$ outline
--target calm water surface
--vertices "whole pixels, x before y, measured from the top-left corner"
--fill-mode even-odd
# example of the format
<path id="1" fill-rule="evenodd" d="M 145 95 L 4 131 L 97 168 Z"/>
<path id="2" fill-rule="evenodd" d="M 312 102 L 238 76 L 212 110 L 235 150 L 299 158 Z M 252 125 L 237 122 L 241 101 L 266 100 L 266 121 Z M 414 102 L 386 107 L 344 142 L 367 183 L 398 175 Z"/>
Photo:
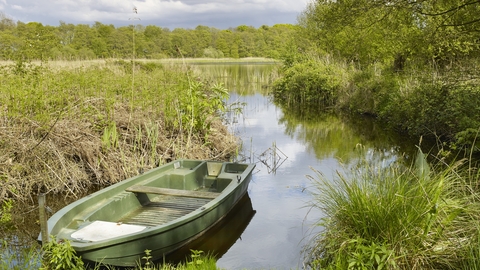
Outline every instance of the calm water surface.
<path id="1" fill-rule="evenodd" d="M 275 78 L 275 65 L 242 65 L 198 65 L 199 71 L 224 82 L 231 94 L 228 104 L 242 109 L 241 113 L 231 113 L 227 116 L 228 124 L 232 132 L 242 140 L 242 147 L 238 160 L 257 164 L 248 190 L 248 194 L 226 218 L 207 234 L 176 254 L 176 258 L 184 258 L 189 252 L 189 248 L 214 252 L 218 254 L 218 267 L 226 269 L 301 269 L 304 264 L 304 256 L 302 252 L 314 233 L 318 232 L 320 228 L 312 226 L 323 215 L 318 210 L 310 208 L 312 184 L 305 175 L 314 175 L 313 168 L 321 172 L 328 178 L 332 178 L 336 173 L 364 158 L 380 160 L 388 162 L 404 157 L 408 160 L 415 151 L 415 142 L 390 133 L 372 120 L 359 117 L 339 117 L 334 115 L 314 113 L 301 116 L 292 112 L 284 111 L 272 103 L 268 95 L 268 86 Z M 35 239 L 38 234 L 38 230 L 19 229 L 17 234 Z M 36 218 L 36 208 L 23 213 L 26 222 L 32 223 Z M 359 147 L 366 151 L 358 151 Z"/>
<path id="2" fill-rule="evenodd" d="M 233 269 L 300 269 L 305 264 L 303 251 L 314 233 L 318 232 L 320 228 L 313 226 L 323 214 L 308 206 L 312 200 L 310 193 L 313 189 L 311 181 L 305 175 L 314 175 L 312 168 L 321 171 L 328 179 L 363 158 L 384 160 L 388 162 L 403 157 L 408 160 L 414 152 L 415 143 L 389 133 L 370 119 L 356 117 L 340 118 L 334 115 L 324 114 L 314 114 L 300 117 L 291 112 L 285 112 L 273 104 L 264 89 L 270 78 L 261 71 L 269 72 L 271 67 L 253 66 L 224 66 L 223 70 L 216 66 L 231 92 L 229 104 L 241 104 L 242 113 L 230 114 L 228 119 L 232 132 L 242 139 L 243 146 L 239 159 L 257 164 L 248 192 L 252 207 L 255 212 L 242 232 L 236 232 L 241 236 L 232 242 L 230 247 L 222 252 L 217 264 L 220 268 Z M 241 78 L 240 84 L 230 83 L 229 78 Z M 367 151 L 358 151 L 359 147 Z"/>
<path id="3" fill-rule="evenodd" d="M 337 161 L 333 158 L 329 158 L 319 161 L 308 145 L 298 139 L 298 134 L 287 134 L 285 125 L 281 123 L 282 113 L 278 108 L 270 103 L 266 97 L 261 94 L 242 96 L 233 94 L 231 99 L 246 103 L 243 113 L 235 118 L 235 131 L 243 140 L 243 154 L 247 162 L 252 162 L 258 164 L 248 191 L 253 207 L 257 212 L 239 239 L 218 261 L 218 266 L 226 269 L 257 268 L 269 269 L 271 268 L 280 269 L 301 268 L 303 262 L 301 252 L 312 231 L 310 225 L 319 219 L 320 213 L 308 207 L 310 197 L 307 191 L 310 184 L 305 175 L 312 173 L 308 166 L 319 168 L 338 167 Z"/>

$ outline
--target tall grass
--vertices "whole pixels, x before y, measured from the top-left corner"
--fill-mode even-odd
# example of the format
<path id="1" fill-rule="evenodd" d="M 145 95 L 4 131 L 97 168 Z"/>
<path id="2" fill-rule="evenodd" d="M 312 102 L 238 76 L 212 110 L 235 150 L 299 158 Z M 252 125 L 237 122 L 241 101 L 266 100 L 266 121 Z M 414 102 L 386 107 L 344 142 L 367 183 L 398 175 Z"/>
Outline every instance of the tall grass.
<path id="1" fill-rule="evenodd" d="M 173 159 L 181 158 L 224 159 L 235 150 L 236 142 L 221 124 L 221 114 L 225 107 L 223 102 L 229 94 L 222 85 L 209 80 L 202 79 L 201 74 L 196 74 L 187 66 L 161 64 L 152 62 L 142 63 L 109 60 L 99 65 L 90 64 L 57 69 L 43 63 L 37 64 L 20 62 L 0 67 L 0 145 L 2 149 L 0 160 L 8 161 L 0 164 L 0 201 L 9 198 L 36 201 L 30 196 L 38 192 L 56 193 L 64 192 L 75 197 L 94 185 L 104 186 L 116 182 Z"/>
<path id="2" fill-rule="evenodd" d="M 464 269 L 476 269 L 480 266 L 478 262 L 480 217 L 477 185 L 478 179 L 466 179 L 460 162 L 437 170 L 430 169 L 423 153 L 419 152 L 416 163 L 407 168 L 399 163 L 386 164 L 362 162 L 347 175 L 338 174 L 334 180 L 326 179 L 318 170 L 315 176 L 310 176 L 316 186 L 314 207 L 319 207 L 326 216 L 317 224 L 323 227 L 323 231 L 319 234 L 311 247 L 312 265 L 327 269 L 458 269 L 459 265 L 464 265 Z"/>
<path id="3" fill-rule="evenodd" d="M 194 75 L 190 68 L 149 62 L 133 64 L 129 62 L 109 60 L 100 65 L 90 64 L 52 69 L 46 62 L 37 64 L 21 62 L 0 66 L 0 170 L 0 230 L 3 235 L 11 235 L 5 229 L 12 224 L 26 224 L 36 227 L 35 219 L 26 218 L 22 215 L 13 215 L 12 205 L 27 208 L 36 203 L 34 195 L 40 192 L 49 194 L 56 193 L 75 198 L 86 195 L 88 191 L 114 183 L 176 158 L 227 159 L 236 147 L 236 142 L 221 123 L 221 115 L 228 92 L 221 85 L 202 78 L 200 74 Z M 9 246 L 0 244 L 0 268 L 38 269 L 40 255 L 36 243 L 31 250 L 13 253 L 12 240 L 8 237 Z M 13 238 L 17 239 L 21 247 L 31 244 L 33 239 L 17 232 Z M 62 260 L 71 258 L 70 253 L 60 253 L 61 248 L 50 253 L 50 259 Z M 173 269 L 174 267 L 153 266 L 149 269 Z M 136 77 L 132 86 L 133 72 Z"/>

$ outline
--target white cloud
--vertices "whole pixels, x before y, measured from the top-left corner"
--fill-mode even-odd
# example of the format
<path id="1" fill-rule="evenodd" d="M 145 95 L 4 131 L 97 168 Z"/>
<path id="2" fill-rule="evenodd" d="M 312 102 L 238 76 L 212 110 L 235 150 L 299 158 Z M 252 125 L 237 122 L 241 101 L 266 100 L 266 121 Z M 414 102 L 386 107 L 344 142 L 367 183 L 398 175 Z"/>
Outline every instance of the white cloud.
<path id="1" fill-rule="evenodd" d="M 12 9 L 17 10 L 23 10 L 23 7 L 21 6 L 16 5 L 12 5 Z"/>
<path id="2" fill-rule="evenodd" d="M 130 24 L 130 20 L 134 15 L 147 24 L 154 24 L 169 28 L 180 27 L 193 28 L 200 24 L 220 28 L 234 27 L 243 24 L 259 27 L 264 24 L 271 25 L 278 23 L 295 23 L 297 14 L 305 8 L 307 0 L 199 0 L 136 0 L 132 1 L 116 0 L 31 0 L 0 0 L 4 13 L 15 20 L 19 20 L 23 22 L 35 21 L 50 25 L 58 25 L 60 20 L 73 24 L 82 23 L 92 24 L 95 20 L 105 24 L 126 25 Z M 133 13 L 133 7 L 137 8 L 138 14 Z"/>

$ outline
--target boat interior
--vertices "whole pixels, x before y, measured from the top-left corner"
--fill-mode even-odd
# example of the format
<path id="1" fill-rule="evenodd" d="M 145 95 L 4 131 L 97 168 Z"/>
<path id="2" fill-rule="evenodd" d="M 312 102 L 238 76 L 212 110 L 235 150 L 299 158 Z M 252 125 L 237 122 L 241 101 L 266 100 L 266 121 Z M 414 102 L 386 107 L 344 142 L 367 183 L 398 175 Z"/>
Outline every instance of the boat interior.
<path id="1" fill-rule="evenodd" d="M 165 224 L 188 214 L 202 207 L 217 197 L 233 181 L 240 182 L 242 173 L 248 168 L 246 164 L 186 160 L 177 161 L 164 169 L 152 170 L 137 178 L 128 181 L 133 182 L 123 185 L 119 185 L 120 189 L 116 188 L 98 195 L 104 197 L 95 204 L 83 209 L 74 216 L 64 232 L 68 234 L 71 239 L 79 241 L 98 241 L 142 230 L 146 228 Z M 105 229 L 111 233 L 99 235 L 99 231 L 105 232 Z"/>

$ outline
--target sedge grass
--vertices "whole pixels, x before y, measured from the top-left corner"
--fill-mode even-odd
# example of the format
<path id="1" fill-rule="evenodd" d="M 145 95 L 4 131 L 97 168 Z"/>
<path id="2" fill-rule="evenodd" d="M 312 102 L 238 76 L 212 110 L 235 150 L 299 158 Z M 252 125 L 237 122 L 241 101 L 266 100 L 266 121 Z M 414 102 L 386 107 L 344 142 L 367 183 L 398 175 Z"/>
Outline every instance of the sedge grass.
<path id="1" fill-rule="evenodd" d="M 173 159 L 182 158 L 213 159 L 226 159 L 235 150 L 236 142 L 216 116 L 223 107 L 226 91 L 213 82 L 199 78 L 193 90 L 190 80 L 191 70 L 176 66 L 148 63 L 135 65 L 135 78 L 132 97 L 132 64 L 125 61 L 111 61 L 102 66 L 95 65 L 62 69 L 54 69 L 45 64 L 19 63 L 0 67 L 0 145 L 2 149 L 0 160 L 7 161 L 0 164 L 0 202 L 7 199 L 35 202 L 32 196 L 39 192 L 52 193 L 61 193 L 75 197 L 94 186 L 106 186 Z"/>
<path id="2" fill-rule="evenodd" d="M 467 182 L 456 164 L 437 172 L 431 171 L 426 162 L 424 154 L 419 152 L 417 162 L 409 168 L 399 164 L 371 164 L 364 162 L 352 170 L 350 174 L 338 174 L 334 180 L 326 179 L 320 172 L 316 171 L 316 176 L 309 176 L 315 182 L 314 207 L 320 208 L 326 216 L 317 224 L 324 228 L 311 245 L 312 266 L 329 269 L 456 269 L 460 265 L 478 266 L 478 262 L 472 260 L 470 255 L 478 253 L 479 213 L 478 196 L 472 189 L 466 188 Z"/>

